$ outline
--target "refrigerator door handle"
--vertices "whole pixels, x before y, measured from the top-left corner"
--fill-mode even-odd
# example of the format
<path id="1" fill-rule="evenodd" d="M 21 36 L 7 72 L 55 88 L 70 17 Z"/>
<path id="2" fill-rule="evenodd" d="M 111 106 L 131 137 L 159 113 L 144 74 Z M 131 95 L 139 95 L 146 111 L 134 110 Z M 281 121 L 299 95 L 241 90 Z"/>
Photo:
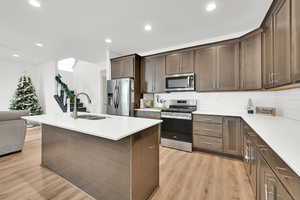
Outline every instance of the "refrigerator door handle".
<path id="1" fill-rule="evenodd" d="M 117 85 L 115 85 L 113 93 L 113 103 L 115 110 L 117 108 L 116 105 L 116 95 Z"/>
<path id="2" fill-rule="evenodd" d="M 119 108 L 120 98 L 120 87 L 118 84 L 117 89 L 117 94 L 116 98 L 117 96 L 116 100 L 117 110 Z"/>

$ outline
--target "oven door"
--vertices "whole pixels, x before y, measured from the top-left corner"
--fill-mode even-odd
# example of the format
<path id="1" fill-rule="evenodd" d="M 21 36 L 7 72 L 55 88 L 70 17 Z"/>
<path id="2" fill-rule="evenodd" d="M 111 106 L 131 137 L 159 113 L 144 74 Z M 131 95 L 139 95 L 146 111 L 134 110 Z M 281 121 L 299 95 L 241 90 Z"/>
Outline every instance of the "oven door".
<path id="1" fill-rule="evenodd" d="M 193 91 L 195 90 L 194 85 L 194 73 L 190 73 L 192 74 L 182 74 L 176 75 L 166 76 L 165 80 L 166 86 L 165 84 L 166 91 Z"/>
<path id="2" fill-rule="evenodd" d="M 162 118 L 163 120 L 161 132 L 161 136 L 162 138 L 175 140 L 190 143 L 192 143 L 192 120 L 174 119 L 166 118 Z"/>

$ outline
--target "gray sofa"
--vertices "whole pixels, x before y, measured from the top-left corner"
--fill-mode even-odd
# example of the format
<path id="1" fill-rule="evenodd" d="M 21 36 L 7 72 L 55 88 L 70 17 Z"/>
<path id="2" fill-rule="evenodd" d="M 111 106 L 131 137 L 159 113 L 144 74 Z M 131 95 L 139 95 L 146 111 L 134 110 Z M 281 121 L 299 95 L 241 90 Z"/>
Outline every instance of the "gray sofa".
<path id="1" fill-rule="evenodd" d="M 0 111 L 0 156 L 1 156 L 12 153 L 22 151 L 24 144 L 26 132 L 26 121 L 20 118 L 23 116 L 29 115 L 27 111 Z"/>

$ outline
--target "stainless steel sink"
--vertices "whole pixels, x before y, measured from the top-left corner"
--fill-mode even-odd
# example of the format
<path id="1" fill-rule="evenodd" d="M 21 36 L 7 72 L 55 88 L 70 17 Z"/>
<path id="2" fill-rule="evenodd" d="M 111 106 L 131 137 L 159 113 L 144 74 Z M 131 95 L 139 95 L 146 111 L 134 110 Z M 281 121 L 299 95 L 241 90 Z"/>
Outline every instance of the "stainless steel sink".
<path id="1" fill-rule="evenodd" d="M 106 119 L 106 117 L 94 115 L 80 115 L 77 117 L 81 119 L 94 120 L 101 120 Z"/>

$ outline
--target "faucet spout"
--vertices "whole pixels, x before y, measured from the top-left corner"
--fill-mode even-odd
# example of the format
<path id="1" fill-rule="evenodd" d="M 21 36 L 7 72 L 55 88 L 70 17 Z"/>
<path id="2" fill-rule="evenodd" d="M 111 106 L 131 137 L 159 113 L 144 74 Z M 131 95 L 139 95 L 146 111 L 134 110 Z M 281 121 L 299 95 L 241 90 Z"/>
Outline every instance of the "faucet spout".
<path id="1" fill-rule="evenodd" d="M 84 92 L 80 92 L 82 93 L 78 93 L 76 96 L 75 94 L 73 113 L 72 115 L 73 119 L 77 119 L 78 118 L 77 103 L 77 98 L 82 95 L 86 96 L 88 100 L 88 103 L 91 104 L 92 102 L 88 94 Z"/>

